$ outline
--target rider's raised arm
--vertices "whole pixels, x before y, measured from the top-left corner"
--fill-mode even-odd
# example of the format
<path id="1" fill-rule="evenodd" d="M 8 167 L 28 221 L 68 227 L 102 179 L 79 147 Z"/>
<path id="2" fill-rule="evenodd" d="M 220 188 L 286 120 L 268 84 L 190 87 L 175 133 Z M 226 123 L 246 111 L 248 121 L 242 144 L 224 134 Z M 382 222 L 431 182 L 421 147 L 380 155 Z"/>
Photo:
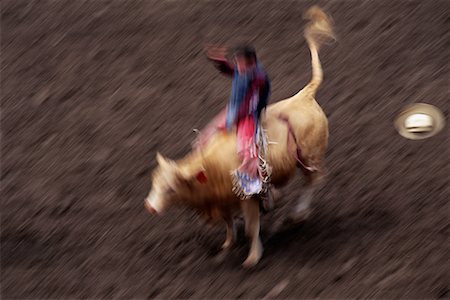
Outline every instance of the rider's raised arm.
<path id="1" fill-rule="evenodd" d="M 222 74 L 230 76 L 233 76 L 234 72 L 234 65 L 228 61 L 227 57 L 228 51 L 229 50 L 225 47 L 219 47 L 207 44 L 208 45 L 204 45 L 204 49 L 206 53 L 206 57 L 214 64 L 215 68 L 219 70 Z"/>
<path id="2" fill-rule="evenodd" d="M 208 59 L 214 64 L 215 68 L 219 70 L 222 74 L 229 76 L 233 76 L 234 72 L 234 66 L 224 57 L 214 57 L 208 56 Z"/>

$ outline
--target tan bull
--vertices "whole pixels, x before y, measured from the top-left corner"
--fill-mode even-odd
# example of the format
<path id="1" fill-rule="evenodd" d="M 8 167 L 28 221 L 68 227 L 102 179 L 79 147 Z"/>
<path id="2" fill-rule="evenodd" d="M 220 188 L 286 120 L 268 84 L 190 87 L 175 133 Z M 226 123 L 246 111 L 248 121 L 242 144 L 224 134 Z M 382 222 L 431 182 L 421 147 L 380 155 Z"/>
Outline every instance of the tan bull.
<path id="1" fill-rule="evenodd" d="M 160 214 L 172 206 L 190 207 L 210 220 L 224 222 L 227 227 L 226 239 L 222 248 L 227 249 L 232 245 L 234 237 L 233 226 L 233 217 L 240 213 L 244 216 L 246 233 L 251 241 L 249 255 L 243 264 L 246 268 L 254 265 L 261 259 L 263 248 L 259 237 L 260 225 L 259 204 L 257 199 L 241 200 L 233 193 L 230 173 L 240 165 L 236 149 L 236 135 L 221 132 L 214 135 L 210 141 L 201 150 L 194 150 L 184 158 L 176 162 L 163 158 L 158 152 L 157 157 L 158 166 L 153 174 L 151 191 L 145 201 L 145 205 L 150 212 Z M 305 189 L 296 206 L 291 217 L 298 221 L 304 220 L 309 216 L 313 191 L 323 176 L 324 158 L 328 142 L 328 122 L 325 114 L 314 98 L 323 76 L 318 54 L 320 44 L 327 38 L 333 38 L 330 18 L 317 7 L 311 7 L 305 15 L 310 21 L 305 30 L 305 36 L 311 52 L 312 62 L 312 79 L 306 87 L 292 97 L 273 104 L 269 106 L 263 119 L 263 123 L 269 142 L 267 160 L 272 167 L 272 182 L 275 188 L 283 186 L 294 176 L 299 165 L 303 172 Z"/>

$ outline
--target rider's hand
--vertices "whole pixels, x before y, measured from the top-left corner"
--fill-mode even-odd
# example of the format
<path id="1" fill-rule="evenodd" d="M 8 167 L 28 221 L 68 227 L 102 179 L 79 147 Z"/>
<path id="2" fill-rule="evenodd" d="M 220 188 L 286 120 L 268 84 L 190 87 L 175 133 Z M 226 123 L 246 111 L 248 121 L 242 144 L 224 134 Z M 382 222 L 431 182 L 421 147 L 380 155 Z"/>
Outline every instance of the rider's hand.
<path id="1" fill-rule="evenodd" d="M 210 59 L 219 60 L 225 60 L 228 53 L 228 49 L 225 47 L 220 47 L 209 44 L 205 44 L 204 47 L 206 54 Z"/>

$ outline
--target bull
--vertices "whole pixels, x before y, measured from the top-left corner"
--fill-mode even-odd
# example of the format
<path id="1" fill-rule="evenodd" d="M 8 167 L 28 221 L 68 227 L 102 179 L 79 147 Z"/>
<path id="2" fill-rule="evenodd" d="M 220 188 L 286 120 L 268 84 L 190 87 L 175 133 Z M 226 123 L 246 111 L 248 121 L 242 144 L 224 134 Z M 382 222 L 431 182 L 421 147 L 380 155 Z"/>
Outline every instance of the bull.
<path id="1" fill-rule="evenodd" d="M 242 214 L 245 222 L 245 231 L 250 240 L 250 250 L 242 266 L 249 267 L 256 265 L 262 256 L 263 248 L 260 238 L 260 213 L 259 200 L 255 198 L 242 200 L 234 194 L 230 173 L 239 167 L 240 163 L 236 149 L 236 133 L 218 132 L 200 149 L 195 149 L 183 158 L 177 161 L 170 160 L 157 153 L 156 158 L 158 165 L 152 175 L 152 188 L 145 201 L 146 208 L 153 214 L 162 214 L 174 206 L 191 208 L 210 221 L 224 223 L 226 227 L 226 239 L 221 248 L 226 250 L 231 247 L 235 238 L 233 220 L 236 215 Z M 315 94 L 323 79 L 323 73 L 318 53 L 320 47 L 326 39 L 334 38 L 331 18 L 315 5 L 307 11 L 305 16 L 309 21 L 304 32 L 311 54 L 312 78 L 306 86 L 293 96 L 268 106 L 261 122 L 270 143 L 265 157 L 272 168 L 271 182 L 274 188 L 279 188 L 286 184 L 294 177 L 297 167 L 302 170 L 304 189 L 295 206 L 290 218 L 297 222 L 306 220 L 311 213 L 311 205 L 314 191 L 324 177 L 324 161 L 329 135 L 327 117 L 315 99 Z"/>

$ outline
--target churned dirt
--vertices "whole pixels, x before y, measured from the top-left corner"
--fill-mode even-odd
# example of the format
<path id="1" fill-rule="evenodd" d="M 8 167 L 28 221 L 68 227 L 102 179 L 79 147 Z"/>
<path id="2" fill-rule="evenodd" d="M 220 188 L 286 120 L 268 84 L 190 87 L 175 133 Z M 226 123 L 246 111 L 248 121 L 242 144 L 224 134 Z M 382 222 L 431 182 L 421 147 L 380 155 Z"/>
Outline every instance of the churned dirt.
<path id="1" fill-rule="evenodd" d="M 1 6 L 1 298 L 259 298 L 267 295 L 280 298 L 342 298 L 351 297 L 396 298 L 449 298 L 449 142 L 447 128 L 429 140 L 411 141 L 399 136 L 392 125 L 396 115 L 404 105 L 421 101 L 435 105 L 449 116 L 449 0 L 315 1 L 334 17 L 338 42 L 324 47 L 320 54 L 326 78 L 317 96 L 330 121 L 330 147 L 327 155 L 328 179 L 316 196 L 314 214 L 306 224 L 281 231 L 271 230 L 287 213 L 301 191 L 301 180 L 295 180 L 285 188 L 274 212 L 263 217 L 262 232 L 265 254 L 259 265 L 250 271 L 240 268 L 249 248 L 239 221 L 239 242 L 224 264 L 214 263 L 214 256 L 224 237 L 224 228 L 206 228 L 191 211 L 176 209 L 163 217 L 153 217 L 144 210 L 143 201 L 151 186 L 150 178 L 157 150 L 174 159 L 189 153 L 194 128 L 201 128 L 226 104 L 231 83 L 207 62 L 201 48 L 204 42 L 232 45 L 245 40 L 254 43 L 273 83 L 272 103 L 292 95 L 307 83 L 311 75 L 309 51 L 304 40 L 302 14 L 314 1 L 223 1 L 145 0 L 141 1 L 3 0 Z"/>

